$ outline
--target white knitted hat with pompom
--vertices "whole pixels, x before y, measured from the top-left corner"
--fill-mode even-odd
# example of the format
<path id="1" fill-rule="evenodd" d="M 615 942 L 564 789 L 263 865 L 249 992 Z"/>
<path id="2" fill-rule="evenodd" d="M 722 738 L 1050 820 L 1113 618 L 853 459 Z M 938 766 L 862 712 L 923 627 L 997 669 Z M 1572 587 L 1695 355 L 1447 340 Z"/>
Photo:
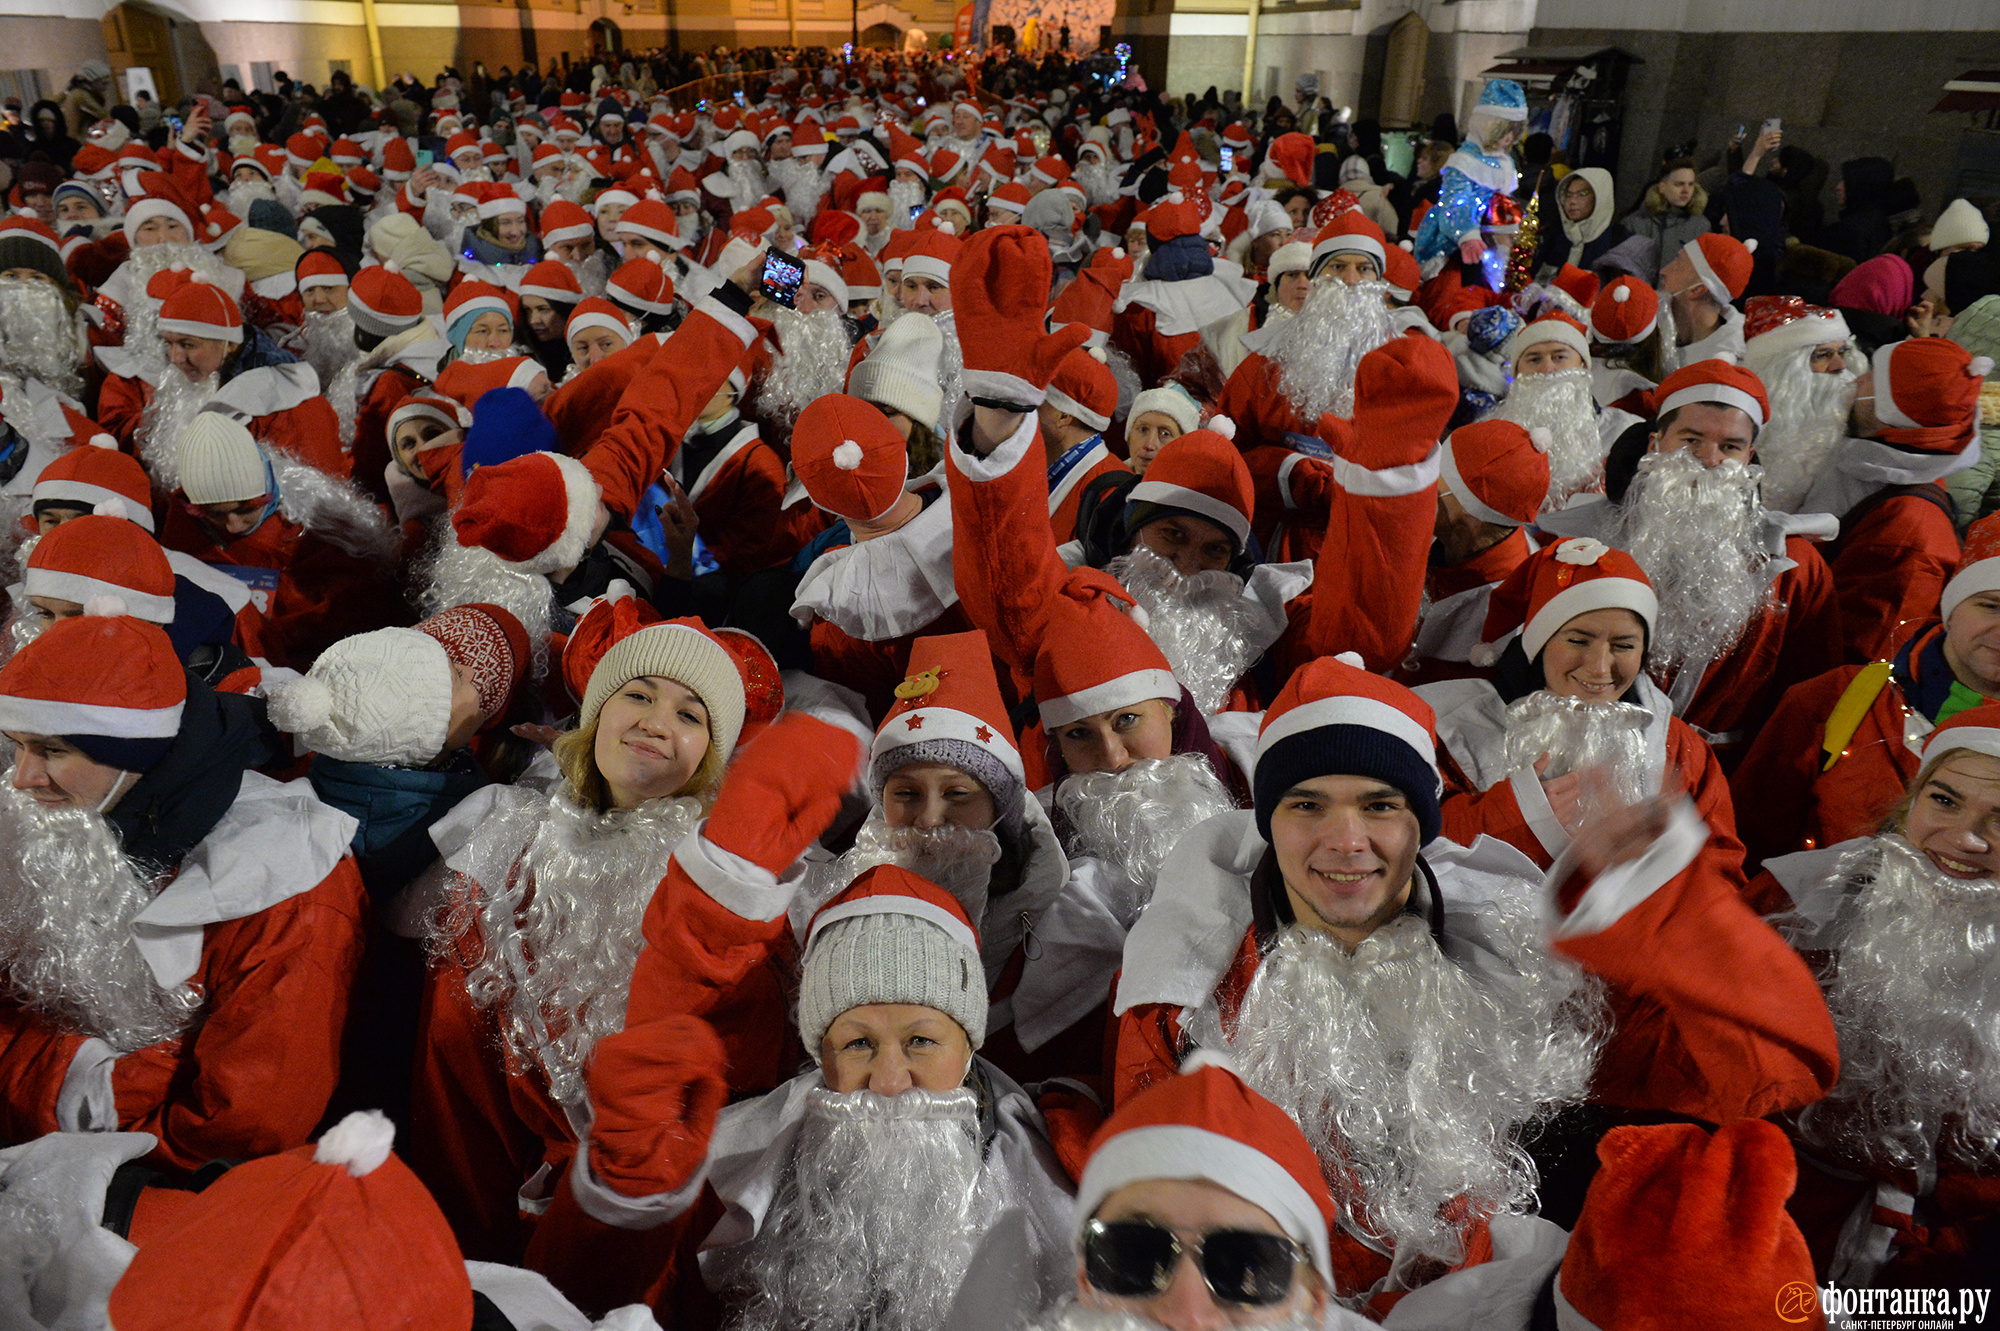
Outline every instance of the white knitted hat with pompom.
<path id="1" fill-rule="evenodd" d="M 270 720 L 281 731 L 293 735 L 307 751 L 342 761 L 378 766 L 421 767 L 440 757 L 449 730 L 454 678 L 450 659 L 439 640 L 411 628 L 387 628 L 342 639 L 322 653 L 305 676 L 267 687 Z"/>

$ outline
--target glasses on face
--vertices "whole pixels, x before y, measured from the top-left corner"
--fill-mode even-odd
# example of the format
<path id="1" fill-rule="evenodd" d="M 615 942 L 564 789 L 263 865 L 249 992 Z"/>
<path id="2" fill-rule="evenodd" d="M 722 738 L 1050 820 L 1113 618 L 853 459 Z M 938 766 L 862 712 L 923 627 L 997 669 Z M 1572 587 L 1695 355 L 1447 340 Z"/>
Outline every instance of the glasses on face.
<path id="1" fill-rule="evenodd" d="M 1286 1236 L 1258 1231 L 1215 1228 L 1189 1244 L 1171 1229 L 1145 1221 L 1091 1221 L 1081 1239 L 1086 1276 L 1093 1288 L 1119 1298 L 1141 1298 L 1159 1295 L 1170 1286 L 1183 1253 L 1191 1253 L 1211 1294 L 1220 1302 L 1244 1306 L 1269 1307 L 1287 1298 L 1296 1268 L 1306 1259 L 1298 1244 Z"/>

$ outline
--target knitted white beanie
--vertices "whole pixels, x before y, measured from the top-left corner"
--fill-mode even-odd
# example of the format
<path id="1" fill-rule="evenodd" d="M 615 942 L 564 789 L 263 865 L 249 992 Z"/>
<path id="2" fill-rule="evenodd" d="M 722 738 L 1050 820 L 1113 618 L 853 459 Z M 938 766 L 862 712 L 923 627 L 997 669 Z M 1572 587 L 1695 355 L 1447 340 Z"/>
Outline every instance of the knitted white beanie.
<path id="1" fill-rule="evenodd" d="M 449 729 L 454 680 L 450 658 L 437 638 L 410 628 L 386 628 L 341 639 L 321 654 L 304 677 L 266 686 L 270 719 L 278 729 L 295 737 L 307 750 L 336 760 L 377 766 L 420 767 L 440 757 Z"/>
<path id="2" fill-rule="evenodd" d="M 609 697 L 633 679 L 652 676 L 675 680 L 697 695 L 708 712 L 711 740 L 725 760 L 733 751 L 744 722 L 746 706 L 742 677 L 732 656 L 713 636 L 687 623 L 651 624 L 625 636 L 608 649 L 592 672 L 579 713 L 579 729 L 592 725 Z"/>
<path id="3" fill-rule="evenodd" d="M 962 1026 L 974 1051 L 983 1045 L 989 1003 L 982 961 L 975 950 L 927 918 L 887 910 L 834 920 L 819 927 L 810 942 L 802 970 L 797 1006 L 802 1043 L 817 1063 L 824 1032 L 843 1012 L 866 1004 L 916 1004 L 941 1010 Z"/>
<path id="4" fill-rule="evenodd" d="M 1959 198 L 1952 201 L 1942 212 L 1932 227 L 1928 248 L 1935 253 L 1956 245 L 1975 243 L 1983 245 L 1990 239 L 1990 229 L 1983 214 L 1967 199 Z"/>
<path id="5" fill-rule="evenodd" d="M 911 311 L 896 320 L 884 332 L 874 351 L 852 371 L 847 392 L 887 410 L 900 412 L 928 428 L 937 430 L 943 399 L 938 367 L 943 345 L 942 333 L 929 316 Z"/>
<path id="6" fill-rule="evenodd" d="M 1167 416 L 1178 425 L 1182 434 L 1193 432 L 1200 425 L 1200 408 L 1187 392 L 1174 385 L 1144 390 L 1135 396 L 1126 418 L 1129 424 L 1145 412 L 1157 412 Z"/>
<path id="7" fill-rule="evenodd" d="M 269 493 L 270 481 L 261 449 L 244 425 L 216 412 L 201 412 L 182 430 L 178 455 L 182 491 L 190 502 L 198 504 L 227 503 L 257 498 Z"/>

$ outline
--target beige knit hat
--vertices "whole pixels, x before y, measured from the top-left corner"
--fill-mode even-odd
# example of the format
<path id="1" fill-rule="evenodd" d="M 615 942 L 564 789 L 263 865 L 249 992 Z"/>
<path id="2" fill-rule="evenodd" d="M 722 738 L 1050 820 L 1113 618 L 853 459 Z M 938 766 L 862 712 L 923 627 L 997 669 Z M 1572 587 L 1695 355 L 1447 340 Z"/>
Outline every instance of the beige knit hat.
<path id="1" fill-rule="evenodd" d="M 230 503 L 257 498 L 271 492 L 272 482 L 262 450 L 243 424 L 216 412 L 201 412 L 182 431 L 178 453 L 182 492 L 192 504 Z"/>
<path id="2" fill-rule="evenodd" d="M 731 653 L 695 621 L 685 620 L 649 625 L 627 635 L 607 649 L 590 676 L 577 721 L 580 729 L 594 724 L 605 701 L 632 679 L 651 676 L 674 679 L 699 696 L 708 712 L 711 740 L 725 760 L 734 750 L 744 722 L 746 706 L 742 678 Z"/>
<path id="3" fill-rule="evenodd" d="M 944 337 L 934 321 L 927 315 L 911 311 L 887 327 L 874 351 L 851 372 L 847 393 L 890 411 L 900 412 L 928 428 L 937 430 L 943 399 L 938 372 Z"/>
<path id="4" fill-rule="evenodd" d="M 1952 201 L 1942 212 L 1932 227 L 1928 247 L 1934 253 L 1962 244 L 1985 244 L 1990 238 L 1990 229 L 1984 216 L 1968 199 L 1960 198 Z"/>
<path id="5" fill-rule="evenodd" d="M 824 1032 L 845 1011 L 868 1004 L 917 1004 L 946 1013 L 964 1030 L 974 1051 L 984 1043 L 989 1001 L 977 934 L 962 905 L 942 888 L 899 866 L 880 865 L 865 872 L 815 914 L 807 935 L 798 999 L 798 1024 L 803 1044 L 817 1063 Z"/>

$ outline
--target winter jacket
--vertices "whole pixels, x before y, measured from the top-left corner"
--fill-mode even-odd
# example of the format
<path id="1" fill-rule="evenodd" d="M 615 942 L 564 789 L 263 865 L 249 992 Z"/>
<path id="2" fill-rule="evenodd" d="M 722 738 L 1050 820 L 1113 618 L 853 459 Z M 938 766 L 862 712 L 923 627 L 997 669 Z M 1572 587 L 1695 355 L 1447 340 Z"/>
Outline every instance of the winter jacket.
<path id="1" fill-rule="evenodd" d="M 1825 229 L 1818 241 L 1819 246 L 1862 262 L 1882 252 L 1893 235 L 1888 198 L 1894 183 L 1894 168 L 1886 158 L 1864 157 L 1844 162 L 1841 168 L 1846 200 L 1839 219 Z"/>
<path id="2" fill-rule="evenodd" d="M 1686 209 L 1669 206 L 1662 197 L 1657 184 L 1648 187 L 1642 206 L 1623 219 L 1622 225 L 1631 235 L 1644 236 L 1656 242 L 1657 251 L 1651 271 L 1640 274 L 1650 285 L 1658 286 L 1658 269 L 1679 254 L 1686 244 L 1712 229 L 1705 214 L 1708 201 L 1706 193 L 1698 184 Z"/>
<path id="3" fill-rule="evenodd" d="M 442 768 L 405 768 L 341 761 L 322 754 L 314 757 L 306 778 L 324 802 L 358 820 L 351 847 L 372 900 L 387 901 L 438 856 L 429 834 L 430 826 L 486 782 L 484 775 L 466 752 L 461 750 Z"/>

